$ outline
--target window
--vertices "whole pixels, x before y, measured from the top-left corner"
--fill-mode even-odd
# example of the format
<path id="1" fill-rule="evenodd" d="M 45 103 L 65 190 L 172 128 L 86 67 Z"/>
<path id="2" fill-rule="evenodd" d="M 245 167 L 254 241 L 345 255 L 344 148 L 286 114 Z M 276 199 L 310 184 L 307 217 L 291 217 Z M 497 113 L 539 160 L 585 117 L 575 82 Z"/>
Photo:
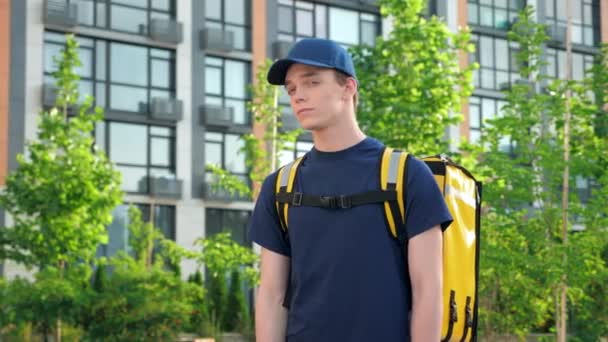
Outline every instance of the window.
<path id="1" fill-rule="evenodd" d="M 81 25 L 96 27 L 129 33 L 140 34 L 146 35 L 152 19 L 175 19 L 175 0 L 80 0 L 78 3 L 78 20 Z"/>
<path id="2" fill-rule="evenodd" d="M 245 155 L 239 150 L 245 145 L 238 134 L 230 134 L 211 132 L 205 132 L 205 165 L 216 165 L 228 171 L 237 176 L 249 184 L 248 171 L 245 164 Z M 212 172 L 207 172 L 206 177 L 206 181 L 209 185 L 214 181 Z"/>
<path id="3" fill-rule="evenodd" d="M 494 28 L 502 30 L 509 30 L 512 22 L 516 18 L 518 13 L 525 5 L 525 0 L 468 0 L 467 6 L 468 14 L 468 20 L 469 24 Z"/>
<path id="4" fill-rule="evenodd" d="M 519 78 L 518 67 L 516 60 L 517 44 L 511 43 L 504 39 L 478 35 L 472 35 L 471 43 L 475 44 L 475 52 L 470 55 L 470 62 L 479 62 L 480 68 L 474 71 L 473 76 L 474 86 L 480 88 L 498 90 L 504 85 L 513 82 Z"/>
<path id="5" fill-rule="evenodd" d="M 144 114 L 148 112 L 148 104 L 153 97 L 175 98 L 175 56 L 174 51 L 83 37 L 78 37 L 80 58 L 82 65 L 77 71 L 81 78 L 79 86 L 81 100 L 88 94 L 95 96 L 96 105 L 104 107 L 109 111 L 132 112 Z M 52 82 L 52 74 L 55 70 L 53 59 L 63 48 L 65 44 L 65 36 L 59 33 L 45 32 L 45 63 L 44 74 L 46 82 Z"/>
<path id="6" fill-rule="evenodd" d="M 499 114 L 502 108 L 507 102 L 498 99 L 472 96 L 469 99 L 469 143 L 475 144 L 479 142 L 481 136 L 481 132 L 484 126 L 485 121 L 496 117 L 498 112 Z M 509 151 L 509 144 L 505 141 L 505 149 Z"/>
<path id="7" fill-rule="evenodd" d="M 547 48 L 546 52 L 547 60 L 547 75 L 553 78 L 565 79 L 566 77 L 565 69 L 566 61 L 566 51 L 553 49 L 554 48 Z M 573 52 L 572 55 L 572 79 L 581 81 L 585 76 L 586 71 L 590 69 L 594 62 L 594 55 L 588 54 L 584 54 Z"/>
<path id="8" fill-rule="evenodd" d="M 129 204 L 124 204 L 115 208 L 113 215 L 113 221 L 107 228 L 109 239 L 108 244 L 104 245 L 100 245 L 97 252 L 97 256 L 111 257 L 121 250 L 128 252 L 131 251 L 129 244 L 129 219 L 128 214 Z M 166 205 L 154 205 L 154 224 L 163 234 L 167 238 L 175 241 L 176 233 L 175 207 Z M 142 214 L 142 220 L 145 222 L 150 222 L 151 216 L 151 206 L 148 204 L 133 204 L 141 210 Z"/>
<path id="9" fill-rule="evenodd" d="M 308 141 L 296 141 L 295 146 L 291 146 L 291 149 L 286 149 L 280 152 L 279 164 L 282 166 L 287 164 L 295 159 L 303 156 L 312 149 L 314 144 Z"/>
<path id="10" fill-rule="evenodd" d="M 110 160 L 115 163 L 118 170 L 122 173 L 123 181 L 123 190 L 134 193 L 149 193 L 149 177 L 162 177 L 175 179 L 175 128 L 117 122 L 101 122 L 96 129 L 96 140 L 99 147 L 105 150 Z"/>
<path id="11" fill-rule="evenodd" d="M 251 124 L 251 116 L 247 110 L 246 103 L 249 99 L 249 92 L 246 88 L 251 81 L 250 63 L 242 61 L 212 57 L 205 57 L 205 103 L 209 104 L 218 105 L 227 108 L 232 108 L 234 115 L 233 120 L 235 124 L 247 125 Z"/>
<path id="12" fill-rule="evenodd" d="M 206 208 L 205 231 L 205 236 L 207 237 L 224 232 L 229 232 L 233 240 L 243 246 L 251 247 L 252 243 L 247 234 L 247 227 L 250 216 L 250 212 L 241 210 L 231 210 L 211 208 Z"/>
<path id="13" fill-rule="evenodd" d="M 205 26 L 211 28 L 215 28 L 227 31 L 233 32 L 234 36 L 234 46 L 236 50 L 247 51 L 251 51 L 251 4 L 250 0 L 205 0 Z"/>
<path id="14" fill-rule="evenodd" d="M 380 20 L 378 14 L 366 13 L 342 8 L 323 5 L 305 1 L 279 0 L 278 5 L 278 36 L 279 40 L 291 42 L 307 37 L 328 38 L 336 41 L 347 47 L 360 44 L 374 45 L 375 39 L 380 33 Z"/>
<path id="15" fill-rule="evenodd" d="M 578 44 L 593 46 L 598 44 L 600 40 L 600 35 L 599 0 L 577 0 L 571 2 L 572 26 L 572 42 Z M 545 5 L 547 24 L 559 28 L 565 29 L 567 26 L 567 16 L 568 10 L 566 7 L 566 0 L 547 0 Z"/>

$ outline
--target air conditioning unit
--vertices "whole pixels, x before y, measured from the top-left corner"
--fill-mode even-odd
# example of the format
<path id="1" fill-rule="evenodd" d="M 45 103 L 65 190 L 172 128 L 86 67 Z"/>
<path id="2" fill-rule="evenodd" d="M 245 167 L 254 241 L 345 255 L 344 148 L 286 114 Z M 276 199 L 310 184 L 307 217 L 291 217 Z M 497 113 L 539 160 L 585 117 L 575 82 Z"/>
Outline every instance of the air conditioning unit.
<path id="1" fill-rule="evenodd" d="M 57 86 L 55 84 L 48 82 L 50 83 L 44 83 L 42 87 L 42 102 L 43 106 L 47 107 L 51 107 L 54 106 L 57 98 L 57 94 L 58 90 Z"/>
<path id="2" fill-rule="evenodd" d="M 162 177 L 145 177 L 141 180 L 145 181 L 149 181 L 149 191 L 150 195 L 159 197 L 168 198 L 182 198 L 182 180 L 172 178 Z"/>
<path id="3" fill-rule="evenodd" d="M 224 127 L 229 127 L 233 125 L 234 119 L 234 109 L 231 107 L 224 107 L 210 104 L 206 104 L 201 107 L 200 114 L 200 123 L 207 126 Z"/>
<path id="4" fill-rule="evenodd" d="M 162 19 L 151 19 L 150 24 L 149 36 L 153 39 L 157 41 L 175 44 L 181 43 L 183 39 L 183 24 L 174 20 Z"/>
<path id="5" fill-rule="evenodd" d="M 274 59 L 278 59 L 285 58 L 287 55 L 290 49 L 293 44 L 292 42 L 284 41 L 275 41 L 272 48 L 273 56 Z"/>
<path id="6" fill-rule="evenodd" d="M 562 42 L 566 42 L 567 34 L 567 28 L 562 26 L 552 25 L 553 26 L 548 26 L 548 31 L 547 33 L 549 36 L 553 41 Z"/>
<path id="7" fill-rule="evenodd" d="M 73 27 L 77 25 L 78 21 L 78 4 L 75 2 L 67 2 L 67 0 L 46 0 L 45 4 L 44 17 L 43 19 L 44 23 L 49 24 L 58 25 L 68 27 Z"/>
<path id="8" fill-rule="evenodd" d="M 177 99 L 169 98 L 155 97 L 151 99 L 150 108 L 150 116 L 156 119 L 172 121 L 180 121 L 183 116 L 183 108 L 182 101 Z"/>
<path id="9" fill-rule="evenodd" d="M 201 49 L 206 50 L 213 50 L 218 51 L 229 52 L 234 49 L 234 32 L 215 28 L 206 28 L 200 31 L 200 45 Z"/>

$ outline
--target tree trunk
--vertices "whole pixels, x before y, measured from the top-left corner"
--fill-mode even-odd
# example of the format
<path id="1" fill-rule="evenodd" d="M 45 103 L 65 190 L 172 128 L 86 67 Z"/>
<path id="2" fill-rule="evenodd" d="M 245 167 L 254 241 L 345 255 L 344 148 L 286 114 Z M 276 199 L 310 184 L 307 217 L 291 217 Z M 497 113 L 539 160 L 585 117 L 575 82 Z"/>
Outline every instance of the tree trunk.
<path id="1" fill-rule="evenodd" d="M 568 86 L 566 93 L 564 117 L 564 160 L 565 164 L 563 176 L 562 215 L 562 242 L 564 249 L 562 259 L 562 276 L 559 291 L 560 313 L 557 334 L 557 338 L 558 342 L 566 342 L 567 330 L 567 268 L 568 225 L 569 195 L 569 172 L 570 150 L 570 142 L 571 98 L 572 94 Z M 566 81 L 572 80 L 572 43 L 571 39 L 572 31 L 572 21 L 571 0 L 566 0 L 566 6 L 568 15 L 567 22 L 566 47 Z"/>

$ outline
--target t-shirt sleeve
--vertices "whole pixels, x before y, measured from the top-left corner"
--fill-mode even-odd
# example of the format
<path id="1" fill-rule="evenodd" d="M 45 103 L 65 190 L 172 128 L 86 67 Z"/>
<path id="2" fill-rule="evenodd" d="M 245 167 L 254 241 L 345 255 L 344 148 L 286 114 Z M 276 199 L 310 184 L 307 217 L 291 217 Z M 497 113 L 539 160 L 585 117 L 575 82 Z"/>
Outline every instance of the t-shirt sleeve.
<path id="1" fill-rule="evenodd" d="M 281 227 L 275 204 L 275 182 L 277 175 L 277 171 L 267 177 L 263 183 L 260 193 L 256 202 L 254 210 L 248 225 L 248 231 L 250 239 L 261 246 L 269 250 L 290 257 L 291 255 L 291 250 L 289 242 Z"/>
<path id="2" fill-rule="evenodd" d="M 411 238 L 439 224 L 443 231 L 450 225 L 453 220 L 442 194 L 429 167 L 423 161 L 412 156 L 408 160 L 407 168 L 406 209 L 406 215 L 405 226 L 408 238 Z"/>

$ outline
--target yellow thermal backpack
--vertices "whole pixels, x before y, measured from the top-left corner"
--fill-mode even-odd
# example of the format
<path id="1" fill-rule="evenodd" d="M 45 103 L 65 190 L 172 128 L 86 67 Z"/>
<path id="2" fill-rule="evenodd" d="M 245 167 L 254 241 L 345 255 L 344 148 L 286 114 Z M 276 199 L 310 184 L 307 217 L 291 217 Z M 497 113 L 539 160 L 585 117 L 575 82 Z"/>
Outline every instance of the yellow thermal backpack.
<path id="1" fill-rule="evenodd" d="M 477 337 L 479 248 L 481 185 L 466 169 L 442 155 L 421 158 L 429 166 L 442 193 L 453 219 L 452 224 L 443 232 L 443 310 L 442 341 L 476 341 Z M 381 190 L 346 196 L 315 196 L 293 191 L 297 170 L 302 158 L 297 159 L 279 169 L 275 188 L 276 208 L 282 228 L 287 233 L 288 221 L 288 207 L 293 206 L 311 206 L 348 209 L 352 206 L 375 203 L 383 203 L 388 232 L 406 248 L 407 235 L 403 228 L 405 215 L 404 196 L 407 190 L 403 181 L 407 170 L 408 153 L 386 147 L 382 154 L 380 178 Z"/>

